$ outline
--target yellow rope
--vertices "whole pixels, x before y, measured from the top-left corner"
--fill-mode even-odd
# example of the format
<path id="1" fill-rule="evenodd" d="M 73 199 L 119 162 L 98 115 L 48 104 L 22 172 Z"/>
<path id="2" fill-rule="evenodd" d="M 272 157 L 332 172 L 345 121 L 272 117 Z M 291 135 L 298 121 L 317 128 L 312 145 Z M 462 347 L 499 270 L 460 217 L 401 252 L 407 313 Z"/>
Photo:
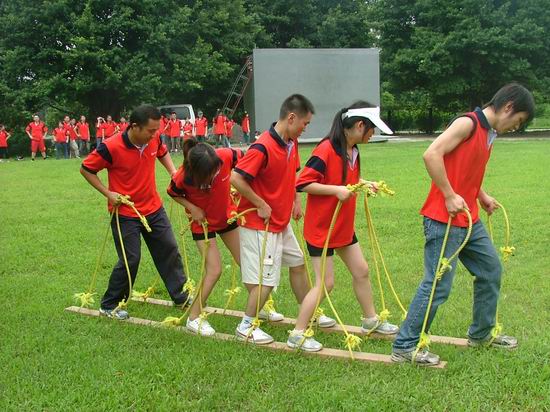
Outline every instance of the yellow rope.
<path id="1" fill-rule="evenodd" d="M 510 223 L 508 215 L 506 210 L 503 205 L 497 202 L 498 207 L 503 211 L 503 213 L 505 224 L 505 239 L 504 246 L 499 248 L 502 256 L 503 268 L 503 274 L 502 278 L 504 278 L 504 272 L 506 268 L 506 264 L 513 255 L 515 251 L 515 247 L 510 245 Z M 499 303 L 497 303 L 497 306 L 495 318 L 495 325 L 491 331 L 491 338 L 487 341 L 487 346 L 490 346 L 498 336 L 502 333 L 503 325 L 499 321 Z M 494 243 L 493 229 L 492 224 L 491 215 L 487 214 L 488 228 L 491 241 Z"/>
<path id="2" fill-rule="evenodd" d="M 237 280 L 236 276 L 237 266 L 236 260 L 232 259 L 231 270 L 231 287 L 223 292 L 226 297 L 227 295 L 227 300 L 223 310 L 222 314 L 225 314 L 230 305 L 233 301 L 237 294 L 241 292 L 241 287 L 237 287 Z"/>
<path id="3" fill-rule="evenodd" d="M 116 223 L 119 240 L 120 245 L 122 252 L 124 262 L 129 284 L 128 297 L 127 299 L 122 299 L 114 310 L 114 312 L 127 307 L 129 299 L 132 295 L 132 287 L 133 289 L 131 275 L 125 249 L 121 231 L 119 217 L 119 207 L 117 206 L 115 210 Z"/>
<path id="4" fill-rule="evenodd" d="M 235 210 L 231 211 L 230 216 L 231 216 L 227 221 L 228 224 L 232 224 L 238 220 L 240 220 L 241 225 L 244 225 L 246 222 L 245 215 L 250 212 L 255 211 L 258 209 L 256 208 L 250 208 L 238 213 Z"/>
<path id="5" fill-rule="evenodd" d="M 430 342 L 430 337 L 428 333 L 426 333 L 426 328 L 436 288 L 437 282 L 442 278 L 444 274 L 452 268 L 451 263 L 459 254 L 466 245 L 471 235 L 472 229 L 472 219 L 469 210 L 465 209 L 462 211 L 467 215 L 468 221 L 468 226 L 466 235 L 464 240 L 458 248 L 449 258 L 445 258 L 444 255 L 450 230 L 452 218 L 449 216 L 437 266 L 427 307 L 422 327 L 419 341 L 411 359 L 413 364 L 416 360 L 416 356 L 421 349 L 429 346 Z"/>

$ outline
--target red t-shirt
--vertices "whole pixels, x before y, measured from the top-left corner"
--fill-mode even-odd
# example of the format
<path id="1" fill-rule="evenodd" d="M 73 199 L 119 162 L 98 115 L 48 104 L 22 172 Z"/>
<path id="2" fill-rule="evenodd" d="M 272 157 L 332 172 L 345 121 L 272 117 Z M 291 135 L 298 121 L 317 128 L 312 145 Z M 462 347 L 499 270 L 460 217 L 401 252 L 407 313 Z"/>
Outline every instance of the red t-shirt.
<path id="1" fill-rule="evenodd" d="M 245 133 L 249 133 L 250 131 L 250 121 L 249 116 L 245 116 L 242 121 L 241 126 L 244 134 Z"/>
<path id="2" fill-rule="evenodd" d="M 70 140 L 76 140 L 77 136 L 76 129 L 76 125 L 74 126 L 70 124 L 68 124 L 67 129 Z"/>
<path id="3" fill-rule="evenodd" d="M 128 122 L 122 122 L 118 124 L 119 130 L 121 132 L 125 132 L 129 124 Z"/>
<path id="4" fill-rule="evenodd" d="M 156 189 L 155 174 L 156 159 L 164 157 L 167 153 L 166 146 L 160 141 L 160 135 L 158 131 L 153 138 L 142 151 L 131 143 L 127 133 L 118 134 L 100 144 L 82 163 L 82 168 L 94 174 L 103 169 L 108 169 L 108 186 L 109 190 L 125 195 L 130 195 L 130 200 L 134 202 L 137 209 L 141 214 L 146 216 L 156 212 L 162 207 L 162 202 Z M 122 216 L 137 217 L 133 209 L 125 205 L 120 205 L 119 212 Z M 112 211 L 112 206 L 108 203 L 108 208 Z"/>
<path id="5" fill-rule="evenodd" d="M 231 120 L 227 120 L 226 125 L 226 136 L 231 137 L 232 137 L 232 131 L 233 127 L 235 124 L 235 122 Z"/>
<path id="6" fill-rule="evenodd" d="M 223 135 L 226 133 L 225 124 L 227 120 L 225 116 L 223 115 L 218 115 L 213 119 L 214 129 L 214 134 L 219 135 Z"/>
<path id="7" fill-rule="evenodd" d="M 184 197 L 189 201 L 204 211 L 208 224 L 208 231 L 218 231 L 228 227 L 227 220 L 230 216 L 230 212 L 237 209 L 230 197 L 230 179 L 231 171 L 243 154 L 242 150 L 227 148 L 216 149 L 216 153 L 222 162 L 219 172 L 214 178 L 209 189 L 202 189 L 195 186 L 191 178 L 185 176 L 185 171 L 182 165 L 172 179 L 167 191 L 170 196 L 175 197 Z M 203 233 L 202 226 L 193 221 L 191 227 L 193 233 Z"/>
<path id="8" fill-rule="evenodd" d="M 473 223 L 477 222 L 479 218 L 478 204 L 477 199 L 484 176 L 486 166 L 492 150 L 492 144 L 488 146 L 488 132 L 490 126 L 483 112 L 479 109 L 466 115 L 472 115 L 477 122 L 475 130 L 473 135 L 460 143 L 453 151 L 444 156 L 444 163 L 447 176 L 453 190 L 464 199 L 470 211 Z M 440 222 L 447 223 L 449 217 L 445 203 L 445 198 L 437 186 L 432 182 L 429 194 L 420 212 L 424 216 Z M 468 221 L 465 214 L 459 213 L 452 220 L 452 226 L 467 227 Z"/>
<path id="9" fill-rule="evenodd" d="M 180 137 L 181 129 L 181 124 L 180 120 L 176 119 L 175 120 L 171 119 L 168 122 L 168 135 L 172 138 L 178 138 Z"/>
<path id="10" fill-rule="evenodd" d="M 68 133 L 67 129 L 57 127 L 59 128 L 55 128 L 53 131 L 54 138 L 56 143 L 66 143 L 67 139 L 67 135 Z"/>
<path id="11" fill-rule="evenodd" d="M 193 127 L 192 123 L 189 120 L 187 123 L 186 121 L 183 127 L 184 134 L 184 138 L 188 138 L 192 137 Z"/>
<path id="12" fill-rule="evenodd" d="M 105 138 L 109 138 L 113 136 L 115 132 L 116 128 L 116 123 L 112 121 L 106 121 L 108 122 L 104 122 L 105 134 Z"/>
<path id="13" fill-rule="evenodd" d="M 282 232 L 289 223 L 295 198 L 295 189 L 296 173 L 300 168 L 300 164 L 297 143 L 293 141 L 285 143 L 272 126 L 270 130 L 262 133 L 256 142 L 251 146 L 244 156 L 236 165 L 235 170 L 247 179 L 249 184 L 256 194 L 264 200 L 273 209 L 269 222 L 269 231 L 276 233 Z M 259 217 L 256 211 L 248 213 L 245 217 L 246 221 L 244 227 L 257 230 L 265 229 L 264 220 Z M 255 207 L 250 201 L 243 196 L 238 207 L 239 212 Z"/>
<path id="14" fill-rule="evenodd" d="M 89 128 L 89 124 L 86 122 L 83 123 L 79 122 L 77 123 L 77 127 L 80 137 L 81 140 L 89 140 L 90 135 Z"/>
<path id="15" fill-rule="evenodd" d="M 41 141 L 48 130 L 48 129 L 42 121 L 38 122 L 39 123 L 32 122 L 26 127 L 26 131 L 31 133 L 32 139 L 32 140 Z"/>
<path id="16" fill-rule="evenodd" d="M 345 185 L 358 183 L 360 176 L 360 165 L 359 152 L 355 146 L 356 158 L 353 165 L 347 159 L 347 155 L 338 144 L 332 143 L 329 139 L 325 139 L 316 146 L 296 182 L 296 187 L 299 192 L 310 183 L 317 183 L 331 185 Z M 304 224 L 304 237 L 309 244 L 320 248 L 324 246 L 332 218 L 338 202 L 337 196 L 316 195 L 308 194 Z M 329 241 L 328 247 L 336 248 L 349 245 L 353 239 L 356 204 L 356 197 L 352 196 L 349 200 L 343 203 Z M 346 182 L 342 183 L 342 175 L 343 163 L 342 154 L 346 158 L 347 166 Z"/>
<path id="17" fill-rule="evenodd" d="M 7 138 L 7 133 L 4 129 L 4 131 L 0 131 L 0 147 L 4 147 L 2 148 L 8 147 Z"/>
<path id="18" fill-rule="evenodd" d="M 106 127 L 105 122 L 101 122 L 103 123 L 97 123 L 96 126 L 96 137 L 99 138 L 105 138 L 103 137 L 107 135 L 105 133 L 105 129 Z"/>
<path id="19" fill-rule="evenodd" d="M 195 121 L 196 135 L 199 136 L 205 136 L 208 125 L 208 121 L 206 117 L 201 117 L 203 118 L 196 118 Z"/>

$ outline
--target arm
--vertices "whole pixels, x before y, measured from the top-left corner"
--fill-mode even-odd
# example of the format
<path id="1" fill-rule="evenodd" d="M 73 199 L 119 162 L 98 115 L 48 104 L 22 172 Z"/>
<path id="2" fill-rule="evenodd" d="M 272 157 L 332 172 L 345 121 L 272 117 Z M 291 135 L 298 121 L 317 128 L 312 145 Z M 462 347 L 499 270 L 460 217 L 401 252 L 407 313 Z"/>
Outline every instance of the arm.
<path id="1" fill-rule="evenodd" d="M 203 222 L 205 218 L 205 214 L 203 210 L 197 206 L 192 203 L 184 197 L 177 196 L 179 197 L 172 197 L 175 201 L 185 207 L 191 214 L 191 218 L 199 224 Z"/>
<path id="2" fill-rule="evenodd" d="M 481 206 L 487 213 L 489 215 L 491 215 L 495 210 L 499 208 L 499 205 L 496 199 L 487 194 L 483 189 L 480 189 L 478 196 L 478 199 Z"/>
<path id="3" fill-rule="evenodd" d="M 302 219 L 303 214 L 302 212 L 301 199 L 300 195 L 297 191 L 295 194 L 294 204 L 293 202 L 292 217 L 296 220 Z"/>
<path id="4" fill-rule="evenodd" d="M 336 196 L 340 201 L 344 202 L 348 200 L 351 196 L 356 194 L 351 192 L 344 186 L 334 185 L 330 185 L 313 182 L 302 188 L 302 191 L 310 194 L 317 195 Z"/>
<path id="5" fill-rule="evenodd" d="M 260 197 L 257 195 L 242 175 L 232 170 L 231 179 L 231 183 L 239 192 L 243 196 L 249 200 L 252 204 L 258 208 L 258 216 L 263 219 L 267 222 L 271 214 L 272 210 L 270 206 Z"/>
<path id="6" fill-rule="evenodd" d="M 163 165 L 168 172 L 171 177 L 175 174 L 177 170 L 176 169 L 171 158 L 169 153 L 167 152 L 163 157 L 159 158 L 159 162 Z"/>
<path id="7" fill-rule="evenodd" d="M 112 192 L 107 189 L 103 184 L 97 175 L 89 172 L 81 167 L 80 172 L 89 184 L 106 197 L 111 205 L 116 206 L 120 204 L 119 198 L 120 194 L 116 192 Z"/>
<path id="8" fill-rule="evenodd" d="M 464 117 L 458 119 L 430 145 L 423 155 L 423 159 L 427 170 L 434 183 L 441 191 L 445 199 L 445 203 L 450 216 L 453 217 L 462 210 L 469 208 L 462 197 L 455 193 L 448 179 L 444 163 L 444 156 L 452 151 L 465 139 L 469 136 L 473 126 L 472 120 Z"/>
<path id="9" fill-rule="evenodd" d="M 30 140 L 31 139 L 32 141 L 32 137 L 31 133 L 30 133 L 28 128 L 26 129 L 25 130 Z"/>

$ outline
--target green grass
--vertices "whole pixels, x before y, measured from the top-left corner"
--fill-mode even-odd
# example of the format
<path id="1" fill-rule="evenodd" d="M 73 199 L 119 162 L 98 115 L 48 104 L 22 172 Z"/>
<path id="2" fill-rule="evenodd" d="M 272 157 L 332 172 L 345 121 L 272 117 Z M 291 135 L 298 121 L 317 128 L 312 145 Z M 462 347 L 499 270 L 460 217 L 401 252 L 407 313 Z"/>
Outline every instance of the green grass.
<path id="1" fill-rule="evenodd" d="M 155 329 L 67 313 L 62 309 L 73 304 L 72 294 L 86 290 L 107 222 L 105 201 L 78 174 L 79 161 L 26 161 L 0 164 L 0 288 L 2 292 L 0 331 L 0 410 L 334 410 L 534 410 L 550 409 L 550 332 L 549 323 L 550 303 L 548 244 L 548 194 L 550 141 L 502 141 L 496 145 L 486 176 L 484 188 L 506 206 L 511 217 L 513 244 L 517 250 L 504 277 L 500 311 L 506 332 L 518 336 L 521 346 L 514 352 L 463 349 L 435 344 L 431 348 L 449 362 L 446 370 L 427 370 L 408 366 L 355 363 L 306 357 L 297 354 L 277 353 L 235 343 L 203 339 L 169 329 Z M 404 302 L 408 305 L 422 276 L 422 225 L 418 212 L 430 185 L 420 157 L 428 142 L 397 144 L 374 144 L 362 148 L 363 175 L 370 179 L 384 179 L 397 193 L 394 198 L 373 198 L 371 205 L 380 241 Z M 460 267 L 449 302 L 441 307 L 431 333 L 464 337 L 471 316 L 472 277 Z M 333 299 L 346 323 L 358 325 L 360 312 L 352 293 L 350 275 L 337 259 L 337 276 Z M 176 310 L 132 302 L 129 308 L 134 316 L 160 320 Z M 295 316 L 297 309 L 288 286 L 286 277 L 276 295 L 277 308 L 288 316 Z M 145 253 L 135 289 L 145 290 L 156 276 L 149 255 Z M 110 239 L 98 283 L 98 292 L 102 294 L 116 255 Z M 222 306 L 231 280 L 227 270 L 210 300 L 210 305 Z M 212 316 L 211 321 L 219 332 L 233 333 L 237 320 Z M 390 353 L 390 343 L 369 340 L 362 345 L 362 351 Z M 357 232 L 368 259 L 366 228 L 363 212 L 358 207 Z M 341 347 L 340 336 L 317 334 L 326 346 Z M 163 199 L 168 176 L 159 164 L 158 183 Z M 277 340 L 284 341 L 287 328 L 266 326 Z M 199 267 L 198 252 L 188 238 L 187 245 L 192 248 L 191 268 Z M 497 239 L 502 239 L 502 219 L 495 220 Z M 241 292 L 234 307 L 242 309 L 245 297 Z M 302 158 L 304 162 L 312 147 L 303 147 Z M 392 312 L 398 318 L 398 307 L 389 299 Z"/>

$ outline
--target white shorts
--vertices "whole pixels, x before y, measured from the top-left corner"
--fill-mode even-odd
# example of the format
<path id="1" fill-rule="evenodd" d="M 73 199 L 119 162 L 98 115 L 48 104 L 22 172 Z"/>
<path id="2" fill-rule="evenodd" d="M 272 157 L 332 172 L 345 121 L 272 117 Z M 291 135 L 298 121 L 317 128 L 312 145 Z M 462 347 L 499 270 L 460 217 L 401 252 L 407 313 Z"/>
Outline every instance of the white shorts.
<path id="1" fill-rule="evenodd" d="M 267 240 L 263 271 L 262 285 L 276 287 L 280 284 L 281 266 L 292 267 L 296 267 L 304 264 L 304 257 L 293 231 L 290 222 L 285 229 L 279 233 L 267 232 Z M 265 232 L 263 231 L 239 227 L 240 243 L 241 275 L 243 283 L 252 284 L 259 284 L 260 260 L 264 236 Z"/>

